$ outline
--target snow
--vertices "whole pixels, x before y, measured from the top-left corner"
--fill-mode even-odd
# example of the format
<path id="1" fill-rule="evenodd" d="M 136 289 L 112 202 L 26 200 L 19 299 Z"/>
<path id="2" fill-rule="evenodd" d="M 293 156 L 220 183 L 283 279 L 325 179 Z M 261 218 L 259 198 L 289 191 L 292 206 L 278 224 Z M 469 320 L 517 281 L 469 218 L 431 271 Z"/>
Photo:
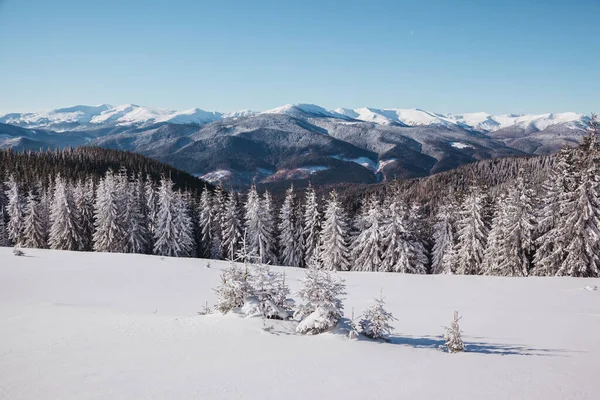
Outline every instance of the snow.
<path id="1" fill-rule="evenodd" d="M 346 158 L 341 156 L 330 156 L 332 158 L 344 161 L 353 162 L 359 164 L 375 173 L 379 173 L 384 167 L 398 159 L 394 158 L 385 160 L 375 161 L 367 157 L 350 158 Z"/>
<path id="2" fill-rule="evenodd" d="M 210 172 L 203 175 L 199 176 L 199 174 L 195 174 L 195 176 L 198 176 L 203 180 L 211 183 L 220 182 L 223 180 L 228 179 L 232 174 L 232 172 L 228 170 L 217 170 Z"/>
<path id="3" fill-rule="evenodd" d="M 459 148 L 457 149 L 473 148 L 473 146 L 471 145 L 460 142 L 452 142 L 450 143 L 451 147 Z"/>
<path id="4" fill-rule="evenodd" d="M 584 115 L 572 112 L 537 114 L 512 114 L 494 115 L 483 112 L 456 114 L 443 114 L 416 108 L 408 109 L 382 109 L 366 107 L 353 109 L 341 108 L 329 110 L 314 104 L 288 104 L 261 112 L 247 110 L 225 113 L 207 111 L 197 108 L 181 111 L 141 106 L 133 104 L 126 104 L 115 106 L 103 104 L 96 106 L 88 106 L 82 105 L 34 113 L 13 113 L 0 115 L 0 122 L 22 126 L 28 128 L 47 128 L 61 131 L 69 128 L 68 124 L 76 124 L 93 127 L 102 124 L 115 124 L 123 126 L 167 122 L 179 124 L 205 124 L 227 118 L 233 119 L 263 114 L 283 114 L 298 118 L 323 117 L 337 119 L 339 123 L 347 123 L 349 119 L 374 123 L 382 125 L 429 126 L 460 127 L 471 130 L 489 132 L 513 126 L 541 130 L 556 124 L 567 124 L 580 128 L 584 127 L 587 119 Z"/>
<path id="5" fill-rule="evenodd" d="M 553 278 L 507 278 L 472 276 L 428 276 L 375 273 L 339 273 L 347 282 L 346 317 L 354 310 L 357 318 L 383 290 L 387 310 L 397 318 L 390 343 L 351 340 L 335 332 L 312 336 L 295 335 L 293 322 L 268 320 L 264 331 L 262 319 L 245 319 L 238 315 L 197 315 L 207 300 L 212 307 L 221 269 L 229 265 L 225 262 L 203 260 L 134 255 L 67 252 L 25 249 L 25 257 L 15 257 L 10 248 L 0 248 L 0 394 L 10 400 L 49 398 L 72 399 L 165 399 L 182 398 L 223 399 L 386 399 L 589 399 L 596 398 L 600 389 L 597 372 L 600 349 L 600 292 L 582 290 L 583 286 L 600 284 L 599 279 Z M 467 353 L 449 354 L 436 348 L 443 343 L 443 327 L 450 323 L 454 310 L 459 310 Z M 304 270 L 274 267 L 275 271 L 286 271 L 286 281 L 294 292 L 299 289 Z"/>

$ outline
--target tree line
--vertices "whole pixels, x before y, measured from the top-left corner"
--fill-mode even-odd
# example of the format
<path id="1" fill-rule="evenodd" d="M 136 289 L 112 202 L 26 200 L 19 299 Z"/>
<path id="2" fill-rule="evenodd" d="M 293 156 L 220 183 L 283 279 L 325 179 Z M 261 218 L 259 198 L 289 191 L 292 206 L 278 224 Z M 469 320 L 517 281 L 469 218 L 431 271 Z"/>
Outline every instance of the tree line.
<path id="1" fill-rule="evenodd" d="M 1 201 L 0 244 L 83 251 L 102 251 L 235 260 L 241 249 L 266 264 L 305 267 L 314 261 L 326 270 L 503 275 L 508 276 L 600 276 L 600 173 L 600 151 L 597 144 L 598 122 L 593 117 L 588 135 L 578 148 L 564 148 L 555 157 L 489 163 L 485 165 L 505 165 L 500 170 L 487 169 L 487 179 L 478 181 L 474 176 L 465 176 L 461 185 L 436 186 L 440 180 L 456 180 L 456 171 L 411 184 L 396 182 L 386 186 L 385 191 L 364 194 L 356 210 L 344 203 L 336 190 L 320 196 L 312 186 L 301 195 L 290 186 L 279 205 L 268 191 L 259 193 L 254 185 L 244 194 L 226 191 L 221 187 L 200 192 L 176 184 L 165 174 L 158 180 L 137 170 L 109 169 L 100 177 L 57 174 L 49 179 L 41 170 L 25 182 L 13 173 L 7 173 L 5 199 Z M 417 195 L 427 185 L 437 188 L 435 196 Z M 81 153 L 57 153 L 66 160 L 81 157 Z M 531 165 L 521 170 L 513 165 Z"/>

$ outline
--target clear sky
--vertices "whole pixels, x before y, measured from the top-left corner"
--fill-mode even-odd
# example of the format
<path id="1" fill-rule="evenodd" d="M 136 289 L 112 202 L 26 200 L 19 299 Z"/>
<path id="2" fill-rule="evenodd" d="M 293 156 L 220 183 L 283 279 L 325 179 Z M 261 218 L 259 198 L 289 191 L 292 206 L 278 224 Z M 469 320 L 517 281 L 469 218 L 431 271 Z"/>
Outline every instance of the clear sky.
<path id="1" fill-rule="evenodd" d="M 315 103 L 328 108 L 342 107 L 419 108 L 440 112 L 464 112 L 519 113 L 565 111 L 588 112 L 600 111 L 600 0 L 425 0 L 319 1 L 221 0 L 0 0 L 0 112 L 42 110 L 79 104 L 130 103 L 165 108 L 183 109 L 195 107 L 226 112 L 243 109 L 262 110 L 289 103 Z"/>

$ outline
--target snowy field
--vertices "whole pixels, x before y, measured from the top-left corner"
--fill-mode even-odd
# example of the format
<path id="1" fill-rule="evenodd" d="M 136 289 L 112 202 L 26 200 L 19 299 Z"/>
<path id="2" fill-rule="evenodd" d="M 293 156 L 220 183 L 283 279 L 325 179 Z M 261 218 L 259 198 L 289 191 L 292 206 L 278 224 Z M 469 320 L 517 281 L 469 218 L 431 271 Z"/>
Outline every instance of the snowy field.
<path id="1" fill-rule="evenodd" d="M 418 276 L 376 273 L 342 273 L 347 282 L 346 316 L 354 306 L 357 316 L 382 289 L 389 309 L 397 319 L 391 343 L 350 340 L 339 334 L 330 333 L 312 337 L 294 335 L 291 323 L 268 321 L 274 328 L 271 334 L 263 330 L 261 319 L 244 319 L 236 315 L 197 315 L 206 301 L 212 305 L 220 270 L 227 263 L 194 259 L 174 259 L 149 256 L 26 250 L 26 257 L 14 257 L 10 248 L 0 248 L 0 399 L 8 399 L 318 399 L 600 399 L 600 291 L 585 290 L 586 285 L 600 286 L 600 279 L 550 278 L 511 278 L 456 276 Z M 444 325 L 449 325 L 454 310 L 460 310 L 468 353 L 448 354 L 438 350 Z M 304 275 L 304 271 L 287 267 L 287 281 L 294 291 Z"/>

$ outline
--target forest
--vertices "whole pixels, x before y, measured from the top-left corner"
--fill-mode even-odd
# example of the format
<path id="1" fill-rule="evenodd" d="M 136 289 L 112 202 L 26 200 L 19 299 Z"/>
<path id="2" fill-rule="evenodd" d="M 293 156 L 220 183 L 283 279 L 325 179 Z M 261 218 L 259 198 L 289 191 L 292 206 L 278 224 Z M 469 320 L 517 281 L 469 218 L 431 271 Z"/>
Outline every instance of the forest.
<path id="1" fill-rule="evenodd" d="M 0 196 L 0 245 L 67 250 L 154 254 L 164 256 L 240 260 L 251 255 L 265 264 L 301 267 L 316 263 L 324 270 L 516 276 L 559 276 L 600 277 L 600 150 L 597 143 L 598 121 L 592 117 L 588 134 L 577 148 L 566 147 L 553 156 L 486 160 L 425 178 L 368 186 L 309 187 L 300 192 L 291 187 L 276 201 L 268 190 L 260 193 L 254 185 L 247 193 L 238 193 L 209 185 L 187 174 L 141 156 L 130 153 L 86 147 L 44 152 L 26 152 L 0 151 L 0 169 L 4 183 Z"/>

